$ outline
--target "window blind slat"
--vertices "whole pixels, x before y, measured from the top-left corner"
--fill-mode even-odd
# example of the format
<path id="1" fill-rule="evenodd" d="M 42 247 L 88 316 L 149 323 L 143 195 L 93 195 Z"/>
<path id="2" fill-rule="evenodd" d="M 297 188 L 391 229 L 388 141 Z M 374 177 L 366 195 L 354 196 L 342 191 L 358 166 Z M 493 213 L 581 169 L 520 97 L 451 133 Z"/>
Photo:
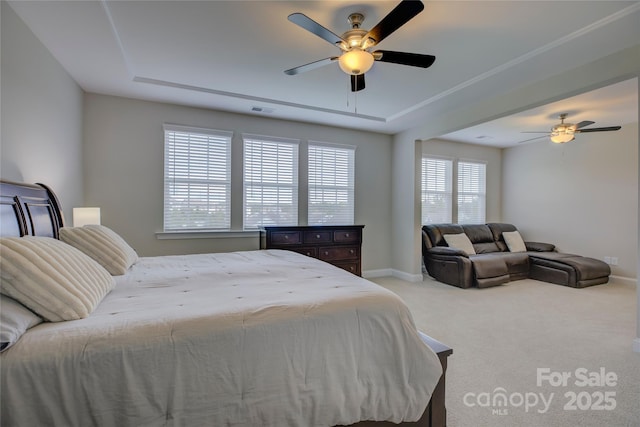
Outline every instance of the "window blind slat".
<path id="1" fill-rule="evenodd" d="M 308 198 L 308 225 L 334 225 L 343 224 L 350 225 L 354 223 L 354 176 L 355 150 L 351 148 L 328 145 L 314 144 L 310 143 L 308 159 L 308 183 L 309 187 Z"/>
<path id="2" fill-rule="evenodd" d="M 452 222 L 452 160 L 423 157 L 422 162 L 421 186 L 422 188 L 422 224 L 444 223 L 448 223 Z"/>
<path id="3" fill-rule="evenodd" d="M 205 130 L 184 131 L 184 127 L 179 131 L 170 126 L 165 126 L 164 193 L 164 230 L 169 231 L 193 229 L 230 229 L 230 154 L 232 133 L 223 131 Z"/>
<path id="4" fill-rule="evenodd" d="M 458 223 L 471 224 L 485 224 L 486 208 L 486 165 L 482 163 L 464 162 L 458 162 Z"/>
<path id="5" fill-rule="evenodd" d="M 275 138 L 269 137 L 262 138 L 244 135 L 244 229 L 252 229 L 260 226 L 277 225 L 298 225 L 298 143 L 288 140 L 279 141 Z"/>

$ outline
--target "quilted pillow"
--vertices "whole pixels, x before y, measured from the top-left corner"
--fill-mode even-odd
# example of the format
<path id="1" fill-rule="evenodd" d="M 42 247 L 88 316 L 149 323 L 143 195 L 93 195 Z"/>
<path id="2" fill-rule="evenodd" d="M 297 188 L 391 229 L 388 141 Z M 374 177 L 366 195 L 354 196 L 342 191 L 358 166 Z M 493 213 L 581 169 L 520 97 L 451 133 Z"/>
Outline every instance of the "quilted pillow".
<path id="1" fill-rule="evenodd" d="M 510 252 L 527 252 L 526 246 L 521 236 L 518 231 L 514 231 L 510 232 L 502 232 L 506 244 Z"/>
<path id="2" fill-rule="evenodd" d="M 86 225 L 82 227 L 64 227 L 60 229 L 60 239 L 64 242 L 73 246 L 92 258 L 105 268 L 111 275 L 123 275 L 138 260 L 138 256 L 134 249 L 130 247 L 124 239 L 111 229 L 101 225 Z"/>
<path id="3" fill-rule="evenodd" d="M 25 332 L 30 328 L 42 322 L 43 319 L 13 299 L 5 295 L 0 295 L 0 352 L 4 351 L 16 343 Z"/>
<path id="4" fill-rule="evenodd" d="M 459 234 L 447 234 L 443 235 L 443 237 L 447 243 L 448 246 L 457 249 L 464 251 L 468 255 L 472 255 L 476 254 L 476 253 L 472 244 L 468 237 L 464 232 Z"/>
<path id="5" fill-rule="evenodd" d="M 55 239 L 44 237 L 25 236 L 0 238 L 0 291 L 21 303 L 46 320 L 54 322 L 68 320 L 74 320 L 87 317 L 114 286 L 114 279 L 105 269 L 88 256 L 73 247 Z"/>

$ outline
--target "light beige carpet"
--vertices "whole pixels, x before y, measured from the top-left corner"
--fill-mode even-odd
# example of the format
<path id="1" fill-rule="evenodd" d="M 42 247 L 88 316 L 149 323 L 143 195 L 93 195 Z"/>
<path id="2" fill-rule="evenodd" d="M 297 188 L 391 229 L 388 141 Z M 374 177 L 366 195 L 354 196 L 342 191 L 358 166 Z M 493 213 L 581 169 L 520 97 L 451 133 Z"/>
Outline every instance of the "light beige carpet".
<path id="1" fill-rule="evenodd" d="M 581 289 L 575 289 L 532 280 L 523 280 L 488 289 L 461 289 L 434 281 L 426 276 L 422 283 L 411 283 L 393 278 L 377 278 L 373 281 L 400 295 L 409 306 L 419 329 L 453 348 L 454 352 L 449 359 L 446 395 L 449 427 L 517 427 L 521 426 L 640 427 L 640 354 L 632 352 L 632 343 L 636 335 L 636 291 L 634 286 L 617 282 Z"/>

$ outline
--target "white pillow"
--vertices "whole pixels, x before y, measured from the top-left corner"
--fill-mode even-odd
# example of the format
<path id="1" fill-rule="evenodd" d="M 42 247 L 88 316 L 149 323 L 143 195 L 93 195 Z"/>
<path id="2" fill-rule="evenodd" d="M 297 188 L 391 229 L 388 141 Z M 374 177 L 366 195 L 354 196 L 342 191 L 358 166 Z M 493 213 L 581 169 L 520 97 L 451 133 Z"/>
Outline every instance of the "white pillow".
<path id="1" fill-rule="evenodd" d="M 472 244 L 468 237 L 464 232 L 459 234 L 446 234 L 443 236 L 448 246 L 457 249 L 464 251 L 468 255 L 472 255 L 476 253 Z"/>
<path id="2" fill-rule="evenodd" d="M 502 232 L 506 244 L 510 252 L 527 252 L 526 246 L 521 236 L 518 231 L 514 231 L 510 232 Z"/>
<path id="3" fill-rule="evenodd" d="M 60 239 L 64 242 L 73 246 L 92 258 L 105 268 L 111 275 L 123 275 L 138 260 L 138 256 L 135 250 L 128 245 L 125 240 L 112 230 L 102 225 L 86 225 L 82 227 L 64 227 L 60 229 Z"/>
<path id="4" fill-rule="evenodd" d="M 28 309 L 23 305 L 6 295 L 0 295 L 0 352 L 3 352 L 16 343 L 27 330 L 43 321 L 43 319 Z"/>
<path id="5" fill-rule="evenodd" d="M 74 320 L 87 317 L 114 286 L 114 280 L 108 272 L 94 260 L 73 247 L 53 238 L 26 236 L 0 238 L 0 291 L 16 300 L 48 321 Z"/>

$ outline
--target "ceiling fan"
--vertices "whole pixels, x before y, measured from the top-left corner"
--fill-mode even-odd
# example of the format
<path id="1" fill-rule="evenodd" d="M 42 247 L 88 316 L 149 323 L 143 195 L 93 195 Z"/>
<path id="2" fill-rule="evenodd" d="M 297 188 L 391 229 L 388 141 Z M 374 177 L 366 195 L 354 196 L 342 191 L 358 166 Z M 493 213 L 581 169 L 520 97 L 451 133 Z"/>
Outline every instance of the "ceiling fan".
<path id="1" fill-rule="evenodd" d="M 284 74 L 295 75 L 338 61 L 340 68 L 346 73 L 350 75 L 351 87 L 352 92 L 363 90 L 365 86 L 364 74 L 373 66 L 374 61 L 385 62 L 424 68 L 430 67 L 435 61 L 436 56 L 383 50 L 369 51 L 376 45 L 409 21 L 424 9 L 422 2 L 413 0 L 403 0 L 386 16 L 374 27 L 368 31 L 360 28 L 365 18 L 362 13 L 353 13 L 349 15 L 348 20 L 352 28 L 339 36 L 324 27 L 302 13 L 294 13 L 288 16 L 288 20 L 334 45 L 338 47 L 341 51 L 340 55 L 327 58 L 286 70 Z"/>
<path id="2" fill-rule="evenodd" d="M 595 123 L 592 121 L 582 121 L 576 124 L 569 123 L 565 123 L 565 120 L 568 114 L 564 113 L 559 116 L 561 123 L 553 126 L 550 132 L 546 131 L 526 131 L 521 133 L 545 133 L 546 135 L 518 142 L 522 143 L 548 136 L 552 142 L 560 144 L 572 141 L 577 133 L 599 132 L 614 131 L 621 129 L 621 126 L 617 126 L 593 128 L 584 128 Z"/>

